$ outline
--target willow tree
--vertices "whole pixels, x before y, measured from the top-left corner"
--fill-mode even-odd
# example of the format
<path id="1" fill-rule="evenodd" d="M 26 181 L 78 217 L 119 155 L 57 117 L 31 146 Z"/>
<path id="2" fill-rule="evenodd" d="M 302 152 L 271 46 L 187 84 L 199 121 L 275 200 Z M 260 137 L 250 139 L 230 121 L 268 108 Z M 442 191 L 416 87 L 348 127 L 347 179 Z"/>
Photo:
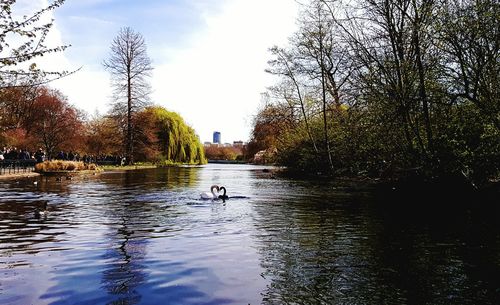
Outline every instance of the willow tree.
<path id="1" fill-rule="evenodd" d="M 153 108 L 159 129 L 159 141 L 161 149 L 167 161 L 183 163 L 205 163 L 205 159 L 204 150 L 193 128 L 186 124 L 183 118 L 177 113 L 168 111 L 160 107 Z"/>
<path id="2" fill-rule="evenodd" d="M 111 51 L 109 59 L 103 62 L 103 66 L 110 72 L 114 91 L 113 112 L 122 124 L 125 136 L 124 138 L 125 154 L 128 164 L 133 163 L 133 153 L 134 133 L 133 118 L 136 113 L 146 107 L 149 102 L 149 95 L 151 91 L 148 79 L 151 75 L 152 68 L 150 59 L 147 54 L 147 50 L 145 41 L 142 35 L 133 31 L 130 27 L 126 27 L 121 29 L 111 44 Z"/>
<path id="3" fill-rule="evenodd" d="M 187 125 L 182 117 L 177 113 L 169 111 L 159 106 L 149 107 L 139 113 L 136 119 L 141 121 L 141 126 L 137 126 L 137 135 L 136 142 L 137 148 L 136 155 L 139 159 L 167 164 L 174 163 L 178 163 L 199 164 L 206 163 L 204 149 L 200 141 L 193 128 Z"/>

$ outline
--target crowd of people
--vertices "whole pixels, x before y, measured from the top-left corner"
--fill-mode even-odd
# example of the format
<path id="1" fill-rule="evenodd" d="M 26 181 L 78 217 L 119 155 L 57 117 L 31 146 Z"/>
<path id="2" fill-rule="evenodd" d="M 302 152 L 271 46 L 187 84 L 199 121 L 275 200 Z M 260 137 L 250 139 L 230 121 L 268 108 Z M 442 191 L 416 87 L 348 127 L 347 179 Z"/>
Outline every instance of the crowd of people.
<path id="1" fill-rule="evenodd" d="M 0 151 L 0 161 L 7 160 L 36 160 L 36 157 L 38 152 L 30 152 L 29 150 L 25 149 L 19 149 L 15 147 L 3 147 Z"/>
<path id="2" fill-rule="evenodd" d="M 70 161 L 82 161 L 85 163 L 106 163 L 114 165 L 123 165 L 126 159 L 122 156 L 110 155 L 88 155 L 86 154 L 82 156 L 77 152 L 69 151 L 70 152 L 60 151 L 52 158 L 46 154 L 46 152 L 41 148 L 34 152 L 30 152 L 29 150 L 25 149 L 19 149 L 15 147 L 3 147 L 0 151 L 0 161 L 9 160 L 16 160 L 14 161 L 23 160 L 31 160 L 36 161 L 36 163 L 42 162 L 46 160 L 52 159 Z"/>

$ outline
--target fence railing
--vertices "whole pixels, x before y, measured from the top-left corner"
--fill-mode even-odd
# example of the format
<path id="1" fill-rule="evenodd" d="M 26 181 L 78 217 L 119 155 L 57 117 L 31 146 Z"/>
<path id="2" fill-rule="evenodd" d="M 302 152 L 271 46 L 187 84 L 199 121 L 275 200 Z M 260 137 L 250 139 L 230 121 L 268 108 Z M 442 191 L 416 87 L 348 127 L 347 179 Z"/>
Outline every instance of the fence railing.
<path id="1" fill-rule="evenodd" d="M 0 175 L 12 174 L 23 173 L 33 172 L 35 168 L 36 161 L 34 160 L 12 160 L 6 159 L 0 161 Z"/>

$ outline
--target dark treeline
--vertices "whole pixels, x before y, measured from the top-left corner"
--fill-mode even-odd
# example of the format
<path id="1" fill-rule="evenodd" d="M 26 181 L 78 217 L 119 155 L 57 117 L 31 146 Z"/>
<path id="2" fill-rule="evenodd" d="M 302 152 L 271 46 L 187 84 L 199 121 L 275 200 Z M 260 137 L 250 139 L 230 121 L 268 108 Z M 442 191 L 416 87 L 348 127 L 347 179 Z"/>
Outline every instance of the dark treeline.
<path id="1" fill-rule="evenodd" d="M 256 116 L 250 147 L 256 149 L 277 149 L 276 162 L 299 172 L 395 178 L 407 175 L 414 175 L 426 178 L 458 177 L 478 186 L 499 178 L 500 163 L 500 2 L 491 0 L 377 0 L 343 1 L 314 0 L 304 6 L 298 22 L 300 29 L 290 38 L 288 47 L 272 47 L 273 58 L 269 63 L 269 72 L 279 77 L 280 82 L 269 90 L 264 104 Z"/>

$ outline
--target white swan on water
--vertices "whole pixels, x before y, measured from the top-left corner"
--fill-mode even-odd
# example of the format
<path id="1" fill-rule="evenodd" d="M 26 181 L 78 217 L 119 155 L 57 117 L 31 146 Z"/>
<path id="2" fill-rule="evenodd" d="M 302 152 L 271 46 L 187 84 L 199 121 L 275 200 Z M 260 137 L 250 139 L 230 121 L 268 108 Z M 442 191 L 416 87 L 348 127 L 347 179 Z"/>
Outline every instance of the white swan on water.
<path id="1" fill-rule="evenodd" d="M 200 194 L 202 200 L 203 199 L 218 199 L 218 195 L 214 192 L 214 189 L 216 189 L 218 193 L 219 191 L 219 186 L 215 185 L 212 185 L 210 188 L 210 192 L 204 192 Z"/>

